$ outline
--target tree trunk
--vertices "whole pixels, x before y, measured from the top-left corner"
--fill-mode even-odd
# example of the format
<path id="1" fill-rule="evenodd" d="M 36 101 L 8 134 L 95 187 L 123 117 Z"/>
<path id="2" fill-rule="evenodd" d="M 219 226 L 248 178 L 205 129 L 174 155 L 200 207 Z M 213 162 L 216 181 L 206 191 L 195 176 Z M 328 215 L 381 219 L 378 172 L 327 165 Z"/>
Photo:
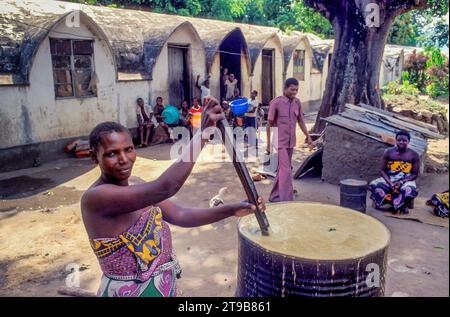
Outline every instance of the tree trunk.
<path id="1" fill-rule="evenodd" d="M 368 5 L 375 1 L 353 0 L 340 0 L 336 1 L 322 0 L 305 0 L 305 4 L 314 8 L 330 20 L 334 29 L 334 48 L 322 103 L 313 129 L 313 133 L 320 133 L 325 127 L 325 122 L 321 119 L 339 112 L 346 103 L 356 104 L 363 103 L 379 108 L 384 108 L 384 103 L 382 99 L 379 84 L 379 78 L 384 49 L 390 28 L 396 16 L 426 3 L 424 0 L 411 0 L 407 1 L 393 0 L 382 0 L 375 2 L 379 9 L 379 25 L 376 20 L 368 21 L 365 11 Z"/>

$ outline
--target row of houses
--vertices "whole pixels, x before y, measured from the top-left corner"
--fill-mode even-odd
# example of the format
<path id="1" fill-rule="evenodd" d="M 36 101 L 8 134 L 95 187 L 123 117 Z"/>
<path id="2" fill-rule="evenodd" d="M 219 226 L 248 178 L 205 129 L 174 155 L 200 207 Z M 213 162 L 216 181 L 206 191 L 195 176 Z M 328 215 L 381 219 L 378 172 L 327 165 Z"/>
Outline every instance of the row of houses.
<path id="1" fill-rule="evenodd" d="M 319 100 L 323 94 L 333 49 L 333 40 L 322 40 L 314 35 L 296 32 L 285 34 L 274 28 L 132 10 L 118 9 L 47 0 L 0 0 L 0 171 L 9 168 L 11 161 L 16 167 L 29 166 L 30 160 L 38 158 L 44 160 L 58 156 L 63 144 L 72 139 L 87 135 L 96 124 L 103 121 L 117 121 L 130 128 L 136 127 L 135 100 L 140 97 L 152 104 L 157 96 L 164 97 L 165 103 L 178 104 L 201 94 L 195 86 L 197 74 L 203 80 L 209 77 L 212 96 L 221 96 L 221 71 L 226 68 L 238 78 L 241 95 L 249 96 L 251 90 L 257 90 L 259 101 L 266 105 L 275 96 L 282 94 L 284 78 L 295 77 L 300 81 L 299 99 L 304 102 Z M 403 48 L 395 48 L 396 53 L 389 52 L 382 68 L 381 84 L 400 77 L 403 60 Z"/>

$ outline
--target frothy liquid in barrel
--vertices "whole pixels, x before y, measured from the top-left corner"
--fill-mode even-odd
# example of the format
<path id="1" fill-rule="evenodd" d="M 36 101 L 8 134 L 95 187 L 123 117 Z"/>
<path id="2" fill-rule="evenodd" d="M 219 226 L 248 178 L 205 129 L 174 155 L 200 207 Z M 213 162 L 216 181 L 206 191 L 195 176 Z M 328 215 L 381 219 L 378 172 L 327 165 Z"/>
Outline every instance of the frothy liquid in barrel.
<path id="1" fill-rule="evenodd" d="M 269 236 L 262 235 L 255 216 L 251 215 L 244 218 L 239 222 L 239 231 L 247 238 L 270 251 L 301 258 L 317 260 L 334 260 L 359 258 L 386 247 L 389 242 L 390 234 L 386 227 L 375 219 L 359 212 L 337 206 L 314 203 L 291 202 L 267 205 L 266 213 L 271 227 Z"/>

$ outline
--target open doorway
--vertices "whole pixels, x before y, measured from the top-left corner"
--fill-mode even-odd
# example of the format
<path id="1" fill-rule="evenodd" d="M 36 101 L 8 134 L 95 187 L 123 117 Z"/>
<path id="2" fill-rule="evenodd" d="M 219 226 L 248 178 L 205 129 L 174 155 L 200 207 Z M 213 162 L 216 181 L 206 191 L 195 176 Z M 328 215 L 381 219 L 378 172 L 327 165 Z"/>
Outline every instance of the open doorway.
<path id="1" fill-rule="evenodd" d="M 191 100 L 191 87 L 190 72 L 188 60 L 189 54 L 189 46 L 172 45 L 168 45 L 168 51 L 169 75 L 168 73 L 169 81 L 169 103 L 178 107 L 184 100 L 189 101 Z"/>
<path id="2" fill-rule="evenodd" d="M 220 81 L 221 91 L 220 89 L 221 99 L 225 98 L 225 94 L 223 74 L 223 70 L 226 68 L 228 71 L 228 75 L 233 73 L 238 82 L 238 87 L 242 96 L 242 86 L 241 55 L 245 54 L 246 50 L 245 41 L 242 34 L 239 30 L 235 30 L 228 35 L 223 41 L 219 48 L 220 52 Z"/>
<path id="3" fill-rule="evenodd" d="M 261 76 L 262 84 L 261 99 L 263 106 L 267 106 L 274 97 L 274 50 L 270 49 L 270 50 L 262 50 L 262 72 Z"/>

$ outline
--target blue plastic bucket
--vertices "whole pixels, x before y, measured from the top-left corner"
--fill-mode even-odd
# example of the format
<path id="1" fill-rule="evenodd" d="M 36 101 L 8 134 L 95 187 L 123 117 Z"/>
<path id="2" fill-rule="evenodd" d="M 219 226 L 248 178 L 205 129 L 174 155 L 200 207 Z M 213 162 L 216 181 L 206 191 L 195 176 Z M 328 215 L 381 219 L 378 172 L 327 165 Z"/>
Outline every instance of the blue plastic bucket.
<path id="1" fill-rule="evenodd" d="M 240 99 L 239 99 L 232 101 L 230 104 L 231 110 L 235 116 L 240 116 L 244 114 L 248 111 L 248 99 L 244 98 Z"/>
<path id="2" fill-rule="evenodd" d="M 179 111 L 175 106 L 169 105 L 167 106 L 166 106 L 162 113 L 164 123 L 169 124 L 169 125 L 178 123 L 180 118 Z"/>

